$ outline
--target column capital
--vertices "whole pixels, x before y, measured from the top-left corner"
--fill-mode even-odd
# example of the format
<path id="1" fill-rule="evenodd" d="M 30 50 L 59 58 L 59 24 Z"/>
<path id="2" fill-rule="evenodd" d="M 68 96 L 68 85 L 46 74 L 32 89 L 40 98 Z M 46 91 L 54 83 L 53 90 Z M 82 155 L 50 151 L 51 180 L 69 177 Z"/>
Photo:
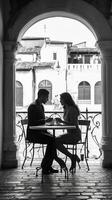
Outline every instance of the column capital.
<path id="1" fill-rule="evenodd" d="M 110 57 L 111 56 L 112 58 L 112 40 L 105 40 L 101 41 L 97 41 L 97 44 L 96 44 L 99 49 L 100 47 L 101 53 L 102 51 L 103 56 L 109 56 Z"/>
<path id="2" fill-rule="evenodd" d="M 112 40 L 104 40 L 100 41 L 101 40 L 97 41 L 97 44 L 96 45 L 100 48 L 102 49 L 100 50 L 105 49 L 112 49 Z"/>
<path id="3" fill-rule="evenodd" d="M 18 48 L 18 43 L 15 41 L 6 41 L 3 43 L 4 49 L 5 62 L 7 62 L 11 63 L 12 66 L 12 62 L 14 64 L 16 60 L 15 58 Z"/>
<path id="4" fill-rule="evenodd" d="M 17 42 L 15 41 L 4 41 L 3 46 L 4 46 L 4 50 L 7 51 L 15 51 L 17 47 Z"/>

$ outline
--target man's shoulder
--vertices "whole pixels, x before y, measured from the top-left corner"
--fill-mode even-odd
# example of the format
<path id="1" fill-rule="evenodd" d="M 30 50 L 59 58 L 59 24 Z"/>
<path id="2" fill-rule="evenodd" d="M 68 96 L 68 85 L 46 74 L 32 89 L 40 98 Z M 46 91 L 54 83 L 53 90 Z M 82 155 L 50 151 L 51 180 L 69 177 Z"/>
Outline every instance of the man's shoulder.
<path id="1" fill-rule="evenodd" d="M 38 108 L 38 110 L 41 106 L 39 102 L 37 101 L 32 102 L 29 106 L 28 109 L 29 111 L 29 109 Z"/>
<path id="2" fill-rule="evenodd" d="M 30 109 L 36 106 L 36 102 L 32 102 L 28 107 L 28 109 Z"/>

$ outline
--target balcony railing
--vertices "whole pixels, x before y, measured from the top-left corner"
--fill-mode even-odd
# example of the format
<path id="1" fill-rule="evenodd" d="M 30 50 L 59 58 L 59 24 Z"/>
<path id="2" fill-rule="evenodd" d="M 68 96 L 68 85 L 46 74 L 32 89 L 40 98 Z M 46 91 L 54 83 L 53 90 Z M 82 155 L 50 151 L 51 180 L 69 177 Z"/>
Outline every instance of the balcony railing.
<path id="1" fill-rule="evenodd" d="M 102 154 L 101 145 L 100 145 L 102 133 L 102 125 L 101 120 L 102 122 L 102 115 L 101 111 L 90 111 L 86 110 L 85 112 L 81 112 L 80 119 L 89 119 L 91 123 L 90 124 L 89 132 L 88 143 L 88 156 L 89 158 L 93 158 L 94 157 L 96 159 L 100 158 Z M 22 140 L 23 135 L 22 134 L 21 119 L 23 119 L 27 118 L 27 113 L 26 111 L 22 112 L 24 111 L 20 112 L 16 112 L 16 141 L 20 143 Z M 63 116 L 63 112 L 61 111 L 48 111 L 44 113 L 47 115 L 45 116 L 49 116 L 53 114 L 57 116 L 57 115 L 62 117 Z"/>
<path id="2" fill-rule="evenodd" d="M 89 71 L 87 70 L 91 71 L 93 71 L 96 72 L 94 71 L 101 73 L 101 64 L 83 64 L 79 63 L 81 64 L 68 64 L 68 70 L 81 71 Z"/>

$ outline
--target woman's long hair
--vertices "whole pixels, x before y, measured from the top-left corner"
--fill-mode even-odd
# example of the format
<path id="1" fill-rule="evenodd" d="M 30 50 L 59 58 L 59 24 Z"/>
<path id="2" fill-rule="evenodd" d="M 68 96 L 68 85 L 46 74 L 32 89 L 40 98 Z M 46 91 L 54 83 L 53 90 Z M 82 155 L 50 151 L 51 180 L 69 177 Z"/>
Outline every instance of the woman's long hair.
<path id="1" fill-rule="evenodd" d="M 75 103 L 71 95 L 69 94 L 71 93 L 65 92 L 61 94 L 60 95 L 60 96 L 64 102 L 64 104 L 67 104 L 68 106 L 72 106 L 76 108 L 78 113 L 78 115 L 80 115 L 80 111 L 78 107 Z"/>

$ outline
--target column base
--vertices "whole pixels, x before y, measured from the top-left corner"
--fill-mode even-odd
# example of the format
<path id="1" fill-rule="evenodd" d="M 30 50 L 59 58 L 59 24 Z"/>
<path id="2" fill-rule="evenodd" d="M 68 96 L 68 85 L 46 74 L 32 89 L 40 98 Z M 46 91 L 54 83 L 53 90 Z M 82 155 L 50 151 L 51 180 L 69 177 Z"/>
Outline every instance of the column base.
<path id="1" fill-rule="evenodd" d="M 16 168 L 18 167 L 18 161 L 15 154 L 17 153 L 11 151 L 9 152 L 10 151 L 7 152 L 6 150 L 4 153 L 3 151 L 3 156 L 1 168 L 3 169 Z"/>
<path id="2" fill-rule="evenodd" d="M 18 166 L 18 162 L 16 154 L 17 156 L 17 149 L 15 144 L 13 143 L 10 147 L 9 149 L 7 145 L 7 148 L 4 148 L 2 155 L 3 155 L 2 158 L 2 163 L 1 167 L 2 169 L 17 168 Z"/>
<path id="3" fill-rule="evenodd" d="M 101 163 L 102 161 L 101 165 L 102 163 L 102 167 L 107 168 L 112 168 L 112 144 L 110 145 L 111 144 L 106 145 L 108 144 L 104 145 L 102 145 L 102 147 L 103 153 Z"/>

